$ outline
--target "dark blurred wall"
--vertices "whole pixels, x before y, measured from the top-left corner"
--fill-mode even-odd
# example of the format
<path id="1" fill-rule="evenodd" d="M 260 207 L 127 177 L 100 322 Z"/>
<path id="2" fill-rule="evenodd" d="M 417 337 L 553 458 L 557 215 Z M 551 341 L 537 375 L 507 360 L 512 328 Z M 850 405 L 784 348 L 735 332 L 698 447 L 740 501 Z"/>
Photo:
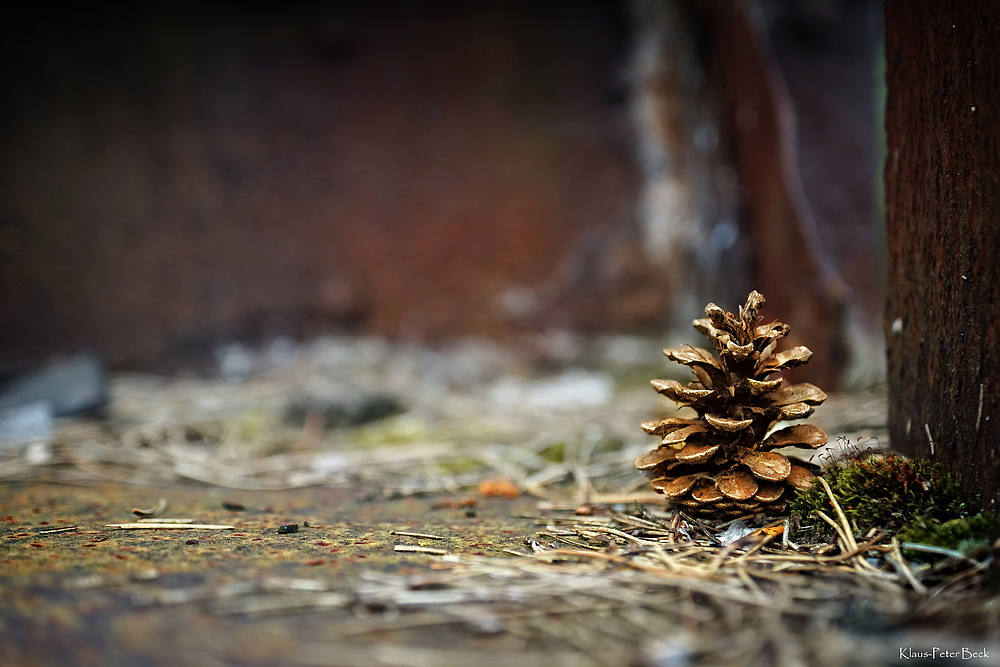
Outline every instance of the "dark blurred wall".
<path id="1" fill-rule="evenodd" d="M 628 52 L 622 9 L 617 2 L 431 2 L 251 3 L 159 3 L 114 10 L 98 5 L 23 14 L 3 27 L 0 214 L 0 359 L 14 359 L 79 345 L 100 349 L 116 364 L 178 351 L 232 336 L 308 335 L 334 328 L 424 338 L 473 333 L 498 334 L 548 318 L 569 322 L 572 303 L 552 300 L 557 284 L 584 259 L 595 232 L 629 225 L 635 186 L 621 72 Z"/>
<path id="2" fill-rule="evenodd" d="M 878 0 L 761 0 L 762 12 L 773 45 L 775 60 L 786 83 L 795 121 L 796 165 L 819 240 L 836 272 L 851 290 L 851 298 L 866 327 L 880 328 L 884 275 L 881 188 L 881 99 L 884 89 L 881 61 L 882 29 L 882 3 Z"/>
<path id="3" fill-rule="evenodd" d="M 683 342 L 707 300 L 735 308 L 751 288 L 765 291 L 771 310 L 817 353 L 809 372 L 832 384 L 850 368 L 880 368 L 881 342 L 877 321 L 879 255 L 875 202 L 877 5 L 870 0 L 703 0 L 383 1 L 378 2 L 184 3 L 24 12 L 4 25 L 0 49 L 0 364 L 80 347 L 95 348 L 117 365 L 206 351 L 227 338 L 258 342 L 283 333 L 303 337 L 335 330 L 428 340 L 471 334 L 505 336 L 540 328 L 643 331 Z"/>

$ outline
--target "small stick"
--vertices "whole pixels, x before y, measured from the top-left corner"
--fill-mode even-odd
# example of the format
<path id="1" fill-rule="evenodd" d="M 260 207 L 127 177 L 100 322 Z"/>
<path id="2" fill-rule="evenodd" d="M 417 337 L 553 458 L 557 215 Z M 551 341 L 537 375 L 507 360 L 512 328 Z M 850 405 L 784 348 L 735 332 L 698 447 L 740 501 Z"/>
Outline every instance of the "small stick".
<path id="1" fill-rule="evenodd" d="M 397 552 L 403 552 L 424 553 L 434 555 L 447 555 L 448 551 L 440 549 L 409 545 L 395 545 L 393 550 Z"/>
<path id="2" fill-rule="evenodd" d="M 106 524 L 106 527 L 118 529 L 159 529 L 163 530 L 172 529 L 205 530 L 233 530 L 235 527 L 228 525 L 204 524 L 182 523 L 146 523 L 134 523 Z"/>
<path id="3" fill-rule="evenodd" d="M 78 530 L 80 526 L 72 526 L 49 529 L 40 530 L 35 534 L 42 535 L 47 535 L 68 532 Z"/>
<path id="4" fill-rule="evenodd" d="M 138 523 L 147 523 L 151 524 L 156 523 L 194 524 L 194 519 L 186 518 L 144 518 L 138 519 Z"/>
<path id="5" fill-rule="evenodd" d="M 816 510 L 816 514 L 824 521 L 834 528 L 838 536 L 841 543 L 841 548 L 843 552 L 853 551 L 850 546 L 847 537 L 845 536 L 843 527 L 826 514 L 820 510 Z"/>
<path id="6" fill-rule="evenodd" d="M 925 425 L 925 429 L 929 443 L 930 451 L 931 456 L 934 456 L 935 452 L 935 444 L 930 431 L 929 426 L 926 422 Z"/>
<path id="7" fill-rule="evenodd" d="M 522 557 L 530 555 L 530 554 L 519 552 L 506 548 L 502 548 L 501 551 L 511 555 L 516 556 Z"/>
<path id="8" fill-rule="evenodd" d="M 819 510 L 815 510 L 818 516 L 834 528 L 838 535 L 841 545 L 842 554 L 835 560 L 845 561 L 854 558 L 857 565 L 860 569 L 875 570 L 875 568 L 864 558 L 863 553 L 868 549 L 861 549 L 857 544 L 851 532 L 840 525 L 823 512 Z"/>
<path id="9" fill-rule="evenodd" d="M 917 592 L 923 594 L 927 593 L 927 589 L 915 576 L 903 557 L 898 540 L 894 537 L 891 542 L 893 550 L 887 555 L 895 567 L 904 577 Z"/>
<path id="10" fill-rule="evenodd" d="M 619 530 L 607 526 L 595 525 L 590 527 L 594 532 L 604 532 L 624 539 L 628 541 L 633 542 L 642 546 L 649 546 L 652 541 L 639 538 Z"/>
<path id="11" fill-rule="evenodd" d="M 571 539 L 563 535 L 548 533 L 539 533 L 539 536 L 543 536 L 551 538 L 577 548 L 584 549 L 600 549 L 601 547 L 585 544 Z"/>
<path id="12" fill-rule="evenodd" d="M 837 515 L 844 529 L 845 545 L 851 550 L 857 549 L 857 543 L 854 538 L 851 525 L 833 493 L 829 483 L 822 477 L 818 475 L 817 479 L 824 488 Z"/>
<path id="13" fill-rule="evenodd" d="M 612 511 L 608 513 L 617 521 L 621 523 L 625 523 L 636 526 L 654 530 L 663 530 L 665 526 L 649 520 L 639 517 L 620 512 Z"/>
<path id="14" fill-rule="evenodd" d="M 392 535 L 409 537 L 418 538 L 422 538 L 440 540 L 448 539 L 448 537 L 412 532 L 392 530 L 389 534 Z"/>
<path id="15" fill-rule="evenodd" d="M 654 503 L 663 501 L 663 495 L 653 492 L 636 491 L 632 493 L 600 493 L 590 492 L 589 503 L 596 506 L 637 503 Z M 538 501 L 538 507 L 542 510 L 574 510 L 578 503 L 549 501 Z"/>
<path id="16" fill-rule="evenodd" d="M 958 551 L 936 546 L 917 543 L 906 542 L 899 544 L 902 548 L 947 556 L 955 559 L 967 561 L 977 566 L 982 567 L 982 565 L 976 561 L 967 557 L 966 555 Z"/>
<path id="17" fill-rule="evenodd" d="M 777 533 L 758 530 L 743 538 L 732 543 L 726 547 L 733 546 L 739 549 L 748 549 L 743 553 L 735 560 L 741 560 L 745 559 L 761 549 L 773 540 Z"/>

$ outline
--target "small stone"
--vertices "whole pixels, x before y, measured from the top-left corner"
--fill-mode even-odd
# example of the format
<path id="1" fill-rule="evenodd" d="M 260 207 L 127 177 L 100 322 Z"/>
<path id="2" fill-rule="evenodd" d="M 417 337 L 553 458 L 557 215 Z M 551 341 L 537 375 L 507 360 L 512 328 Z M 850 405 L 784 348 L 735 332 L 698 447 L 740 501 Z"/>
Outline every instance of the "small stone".
<path id="1" fill-rule="evenodd" d="M 277 529 L 276 534 L 289 534 L 298 532 L 299 528 L 298 524 L 283 524 Z"/>
<path id="2" fill-rule="evenodd" d="M 490 390 L 490 399 L 503 408 L 517 407 L 532 410 L 555 410 L 585 407 L 594 407 L 606 404 L 612 399 L 614 392 L 614 380 L 609 374 L 578 369 L 573 369 L 550 378 L 527 380 L 506 377 L 497 381 Z"/>
<path id="3" fill-rule="evenodd" d="M 0 411 L 43 401 L 50 406 L 51 414 L 56 417 L 76 415 L 107 406 L 109 401 L 107 374 L 99 357 L 90 353 L 83 353 L 48 364 L 16 377 L 0 386 Z"/>
<path id="4" fill-rule="evenodd" d="M 291 400 L 285 410 L 285 421 L 295 425 L 303 425 L 310 415 L 319 415 L 325 428 L 350 427 L 382 420 L 405 412 L 406 408 L 398 397 L 392 394 L 376 390 L 368 390 L 345 383 L 322 383 L 318 381 Z"/>
<path id="5" fill-rule="evenodd" d="M 25 441 L 46 441 L 53 435 L 55 424 L 51 404 L 46 401 L 35 401 L 30 403 L 0 411 L 0 450 L 22 446 Z"/>

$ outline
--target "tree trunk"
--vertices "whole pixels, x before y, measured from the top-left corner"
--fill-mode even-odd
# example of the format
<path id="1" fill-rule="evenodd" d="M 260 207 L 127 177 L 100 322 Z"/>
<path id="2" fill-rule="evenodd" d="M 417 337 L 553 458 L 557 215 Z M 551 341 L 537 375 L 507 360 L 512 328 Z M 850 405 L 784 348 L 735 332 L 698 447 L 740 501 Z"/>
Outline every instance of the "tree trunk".
<path id="1" fill-rule="evenodd" d="M 930 455 L 958 475 L 968 488 L 982 492 L 984 506 L 994 506 L 1000 494 L 1000 264 L 1000 55 L 1000 8 L 993 0 L 967 0 L 958 4 L 933 0 L 887 0 L 885 18 L 888 99 L 886 109 L 887 147 L 886 180 L 888 261 L 886 327 L 890 400 L 890 430 L 893 447 L 909 455 Z"/>

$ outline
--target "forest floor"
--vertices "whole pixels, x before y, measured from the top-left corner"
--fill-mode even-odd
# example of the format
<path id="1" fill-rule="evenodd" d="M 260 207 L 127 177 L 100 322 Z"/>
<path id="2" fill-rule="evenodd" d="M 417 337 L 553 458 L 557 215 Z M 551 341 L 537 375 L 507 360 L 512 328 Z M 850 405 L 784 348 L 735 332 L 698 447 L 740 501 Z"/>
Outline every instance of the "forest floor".
<path id="1" fill-rule="evenodd" d="M 61 420 L 51 438 L 0 457 L 0 665 L 490 665 L 905 664 L 936 648 L 932 664 L 993 664 L 1000 647 L 997 599 L 981 569 L 956 584 L 903 564 L 886 570 L 864 565 L 862 554 L 796 551 L 778 541 L 735 550 L 720 539 L 723 529 L 678 520 L 648 488 L 631 463 L 653 445 L 637 423 L 670 411 L 646 385 L 666 365 L 634 363 L 646 353 L 643 340 L 615 340 L 565 364 L 529 363 L 482 342 L 437 352 L 368 341 L 332 340 L 298 351 L 291 362 L 236 350 L 223 379 L 114 376 L 109 410 L 95 418 Z M 833 448 L 878 449 L 885 445 L 884 397 L 870 392 L 831 397 L 810 421 L 827 429 Z M 214 528 L 159 529 L 134 510 Z"/>

